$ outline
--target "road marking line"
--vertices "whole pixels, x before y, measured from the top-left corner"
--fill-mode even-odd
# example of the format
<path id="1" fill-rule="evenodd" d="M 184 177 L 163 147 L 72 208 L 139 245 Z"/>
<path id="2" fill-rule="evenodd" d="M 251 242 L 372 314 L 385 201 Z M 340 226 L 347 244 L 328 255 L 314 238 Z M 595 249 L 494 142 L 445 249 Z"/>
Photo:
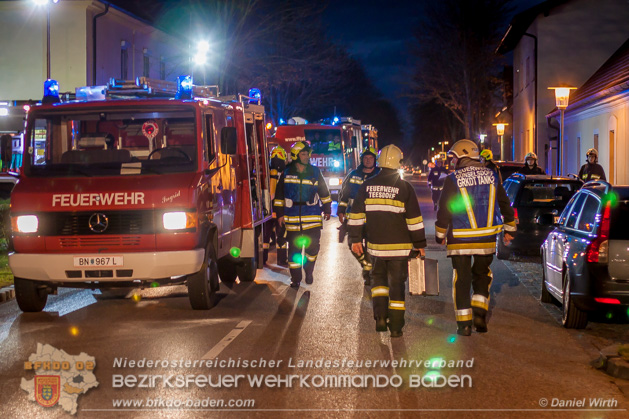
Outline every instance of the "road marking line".
<path id="1" fill-rule="evenodd" d="M 253 322 L 249 320 L 243 320 L 219 342 L 208 352 L 200 359 L 213 359 L 217 357 L 240 333 L 242 333 L 247 326 Z"/>

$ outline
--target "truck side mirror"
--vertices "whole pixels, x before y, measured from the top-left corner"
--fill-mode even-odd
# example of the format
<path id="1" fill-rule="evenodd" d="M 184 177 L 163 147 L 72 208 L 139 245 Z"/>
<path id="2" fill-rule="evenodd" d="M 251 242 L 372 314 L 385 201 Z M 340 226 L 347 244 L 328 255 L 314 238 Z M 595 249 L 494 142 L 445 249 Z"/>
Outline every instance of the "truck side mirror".
<path id="1" fill-rule="evenodd" d="M 221 142 L 220 146 L 222 154 L 228 154 L 232 155 L 237 154 L 237 131 L 235 127 L 223 127 L 221 131 Z"/>

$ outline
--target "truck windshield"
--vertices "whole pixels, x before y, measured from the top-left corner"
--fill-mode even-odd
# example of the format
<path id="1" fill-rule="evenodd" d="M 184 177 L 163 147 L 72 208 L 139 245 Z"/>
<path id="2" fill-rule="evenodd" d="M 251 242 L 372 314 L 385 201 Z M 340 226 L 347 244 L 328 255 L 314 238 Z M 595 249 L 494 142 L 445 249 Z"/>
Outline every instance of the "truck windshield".
<path id="1" fill-rule="evenodd" d="M 108 176 L 140 174 L 158 174 L 195 171 L 196 167 L 197 149 L 195 117 L 192 109 L 179 110 L 153 108 L 144 110 L 140 108 L 107 110 L 101 109 L 87 110 L 69 109 L 35 113 L 29 119 L 25 148 L 24 171 L 29 176 Z"/>
<path id="2" fill-rule="evenodd" d="M 332 130 L 328 129 L 305 129 L 305 135 L 306 139 L 311 145 L 314 154 L 337 154 L 342 152 L 342 134 L 340 129 L 336 129 Z"/>

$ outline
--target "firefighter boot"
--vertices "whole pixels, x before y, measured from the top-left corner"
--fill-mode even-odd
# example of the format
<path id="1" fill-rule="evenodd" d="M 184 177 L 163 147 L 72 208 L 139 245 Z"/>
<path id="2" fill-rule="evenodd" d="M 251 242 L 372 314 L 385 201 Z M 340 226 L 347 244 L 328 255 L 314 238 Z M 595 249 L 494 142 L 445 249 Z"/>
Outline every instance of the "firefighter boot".
<path id="1" fill-rule="evenodd" d="M 472 332 L 472 328 L 471 327 L 470 322 L 464 321 L 466 322 L 457 322 L 457 334 L 463 336 L 471 336 Z"/>
<path id="2" fill-rule="evenodd" d="M 388 326 L 390 330 L 390 336 L 394 338 L 397 337 L 401 337 L 403 334 L 402 329 L 405 323 L 404 317 L 405 315 L 405 310 L 393 309 L 389 308 L 389 322 Z"/>
<path id="3" fill-rule="evenodd" d="M 287 249 L 285 248 L 277 248 L 277 265 L 284 267 L 288 267 L 288 262 Z"/>
<path id="4" fill-rule="evenodd" d="M 312 284 L 313 282 L 313 276 L 314 264 L 316 263 L 308 261 L 304 266 L 305 276 L 305 280 L 306 284 Z"/>
<path id="5" fill-rule="evenodd" d="M 481 308 L 477 307 L 473 307 L 473 321 L 474 329 L 479 333 L 486 333 L 488 330 L 486 320 L 487 311 Z"/>
<path id="6" fill-rule="evenodd" d="M 379 332 L 384 332 L 388 330 L 387 327 L 387 318 L 385 317 L 376 317 L 376 331 Z"/>

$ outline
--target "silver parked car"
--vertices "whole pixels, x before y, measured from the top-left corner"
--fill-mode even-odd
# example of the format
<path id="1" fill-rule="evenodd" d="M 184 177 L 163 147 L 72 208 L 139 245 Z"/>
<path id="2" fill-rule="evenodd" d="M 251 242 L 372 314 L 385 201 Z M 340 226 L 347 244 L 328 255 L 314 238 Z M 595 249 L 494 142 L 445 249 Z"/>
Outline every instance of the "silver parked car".
<path id="1" fill-rule="evenodd" d="M 543 270 L 542 292 L 541 301 L 548 303 L 556 299 L 561 303 L 563 312 L 562 321 L 565 328 L 584 328 L 588 321 L 588 314 L 599 311 L 612 312 L 614 308 L 624 308 L 625 318 L 629 304 L 629 186 L 614 186 L 602 181 L 592 181 L 585 184 L 571 199 L 541 247 Z M 538 222 L 542 224 L 553 224 L 553 215 L 540 215 Z"/>

